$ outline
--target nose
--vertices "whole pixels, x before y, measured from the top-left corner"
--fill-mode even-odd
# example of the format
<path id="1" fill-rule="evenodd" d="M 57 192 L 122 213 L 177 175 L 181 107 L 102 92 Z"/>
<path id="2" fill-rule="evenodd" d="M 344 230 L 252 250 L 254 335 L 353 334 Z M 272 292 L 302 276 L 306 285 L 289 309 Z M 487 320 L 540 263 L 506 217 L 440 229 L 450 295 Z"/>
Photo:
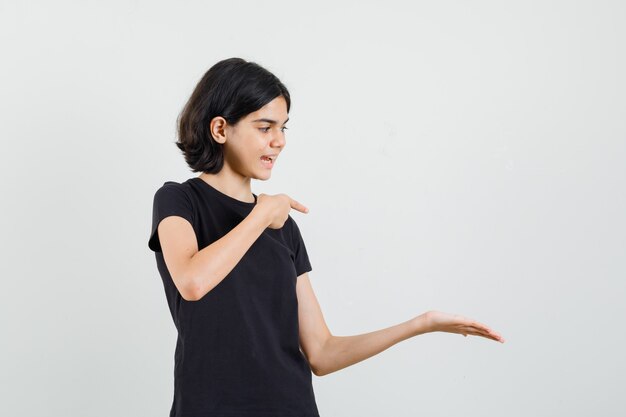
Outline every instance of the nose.
<path id="1" fill-rule="evenodd" d="M 273 138 L 272 143 L 274 147 L 278 146 L 281 150 L 285 145 L 286 143 L 286 141 L 285 137 L 283 133 L 279 133 Z"/>

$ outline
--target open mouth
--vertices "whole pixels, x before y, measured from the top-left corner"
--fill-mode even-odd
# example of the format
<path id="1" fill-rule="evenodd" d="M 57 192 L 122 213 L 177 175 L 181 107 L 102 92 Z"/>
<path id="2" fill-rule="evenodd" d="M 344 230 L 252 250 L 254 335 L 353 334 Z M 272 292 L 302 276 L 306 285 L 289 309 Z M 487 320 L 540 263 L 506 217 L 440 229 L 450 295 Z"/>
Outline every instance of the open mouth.
<path id="1" fill-rule="evenodd" d="M 274 160 L 274 158 L 270 156 L 263 156 L 260 158 L 264 161 L 273 162 Z"/>

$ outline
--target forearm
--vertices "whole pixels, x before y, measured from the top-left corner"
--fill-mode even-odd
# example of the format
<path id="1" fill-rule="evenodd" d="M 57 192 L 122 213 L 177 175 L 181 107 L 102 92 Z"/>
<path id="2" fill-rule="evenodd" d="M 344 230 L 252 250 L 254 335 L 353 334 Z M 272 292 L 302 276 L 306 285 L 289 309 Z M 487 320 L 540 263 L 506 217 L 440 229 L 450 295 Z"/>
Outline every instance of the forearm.
<path id="1" fill-rule="evenodd" d="M 349 336 L 330 336 L 326 341 L 320 351 L 313 368 L 316 375 L 321 376 L 334 372 L 369 358 L 402 341 L 417 335 L 429 332 L 427 322 L 423 314 L 408 321 L 393 326 L 368 333 Z"/>
<path id="2" fill-rule="evenodd" d="M 221 238 L 194 254 L 189 263 L 189 276 L 191 281 L 192 291 L 195 299 L 199 299 L 215 287 L 228 275 L 258 238 L 269 225 L 268 215 L 255 206 L 248 216 L 229 232 Z"/>

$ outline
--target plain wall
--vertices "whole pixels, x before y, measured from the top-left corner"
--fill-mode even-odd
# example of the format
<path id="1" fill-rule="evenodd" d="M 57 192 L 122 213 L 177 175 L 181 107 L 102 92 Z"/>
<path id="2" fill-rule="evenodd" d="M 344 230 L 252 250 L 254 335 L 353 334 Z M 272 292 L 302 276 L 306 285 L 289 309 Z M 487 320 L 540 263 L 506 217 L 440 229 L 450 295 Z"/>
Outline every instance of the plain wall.
<path id="1" fill-rule="evenodd" d="M 0 103 L 2 192 L 0 290 L 0 389 L 4 416 L 166 416 L 172 403 L 175 332 L 149 241 L 153 192 L 166 181 L 183 181 L 193 176 L 174 144 L 176 117 L 202 75 L 217 61 L 237 55 L 273 71 L 289 88 L 293 99 L 286 147 L 268 182 L 252 181 L 254 193 L 287 193 L 311 208 L 308 214 L 291 211 L 301 229 L 313 268 L 309 275 L 330 330 L 338 336 L 365 333 L 403 322 L 432 308 L 480 320 L 503 334 L 507 343 L 436 332 L 406 340 L 367 360 L 324 377 L 312 377 L 321 416 L 618 416 L 625 408 L 626 227 L 626 54 L 625 3 L 616 1 L 444 1 L 440 2 L 368 1 L 299 2 L 5 1 L 0 3 Z"/>

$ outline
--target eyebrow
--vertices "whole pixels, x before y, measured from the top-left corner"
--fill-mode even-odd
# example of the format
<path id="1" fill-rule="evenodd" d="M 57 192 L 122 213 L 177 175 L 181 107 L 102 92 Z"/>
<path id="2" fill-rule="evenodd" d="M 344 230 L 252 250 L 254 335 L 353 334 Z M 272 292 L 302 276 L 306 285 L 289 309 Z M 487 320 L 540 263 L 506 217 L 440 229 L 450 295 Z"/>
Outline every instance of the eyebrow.
<path id="1" fill-rule="evenodd" d="M 272 124 L 277 124 L 278 122 L 278 121 L 266 118 L 260 118 L 262 119 L 257 119 L 252 121 L 253 123 L 256 122 L 266 122 Z M 287 123 L 289 120 L 289 118 L 287 118 L 283 124 Z"/>

